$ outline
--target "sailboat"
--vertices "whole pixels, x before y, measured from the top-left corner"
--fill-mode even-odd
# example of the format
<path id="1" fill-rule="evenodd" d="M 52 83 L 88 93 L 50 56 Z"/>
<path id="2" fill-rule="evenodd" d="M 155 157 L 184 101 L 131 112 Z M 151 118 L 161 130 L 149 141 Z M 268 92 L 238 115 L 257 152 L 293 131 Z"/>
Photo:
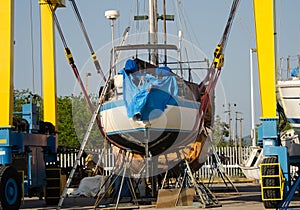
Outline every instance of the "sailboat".
<path id="1" fill-rule="evenodd" d="M 163 36 L 163 42 L 159 44 L 158 29 L 158 19 L 162 19 L 166 28 L 166 20 L 174 17 L 165 14 L 158 18 L 157 5 L 157 0 L 148 0 L 149 14 L 144 16 L 136 16 L 135 20 L 148 19 L 148 40 L 144 43 L 140 42 L 113 46 L 111 52 L 111 66 L 108 81 L 101 89 L 100 93 L 105 96 L 100 112 L 102 126 L 108 140 L 116 150 L 129 151 L 138 160 L 156 157 L 157 165 L 165 170 L 170 168 L 171 161 L 175 164 L 183 158 L 188 159 L 195 169 L 199 168 L 206 161 L 211 143 L 210 138 L 213 113 L 213 90 L 215 86 L 214 73 L 209 71 L 203 80 L 197 83 L 192 81 L 192 64 L 207 62 L 207 61 L 196 61 L 182 60 L 181 31 L 179 32 L 178 45 L 167 43 L 166 29 Z M 119 12 L 110 11 L 116 18 Z M 119 59 L 120 52 L 127 55 Z M 184 78 L 184 72 L 188 71 L 188 78 Z M 169 58 L 169 54 L 173 54 L 173 58 Z"/>

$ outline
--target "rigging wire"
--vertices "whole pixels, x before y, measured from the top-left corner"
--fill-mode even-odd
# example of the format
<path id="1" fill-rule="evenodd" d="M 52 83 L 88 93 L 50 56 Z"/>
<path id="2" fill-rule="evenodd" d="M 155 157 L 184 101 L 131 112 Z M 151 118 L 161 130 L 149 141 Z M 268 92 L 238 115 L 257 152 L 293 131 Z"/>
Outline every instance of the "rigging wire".
<path id="1" fill-rule="evenodd" d="M 204 125 L 204 119 L 209 107 L 208 104 L 209 104 L 212 97 L 219 77 L 224 63 L 224 55 L 223 53 L 226 47 L 226 46 L 231 29 L 232 25 L 236 12 L 239 2 L 239 0 L 234 0 L 232 4 L 232 5 L 228 19 L 223 34 L 219 43 L 216 48 L 215 52 L 214 53 L 214 59 L 208 72 L 205 79 L 203 81 L 199 88 L 201 90 L 205 88 L 205 93 L 201 100 L 201 103 L 199 111 L 200 118 L 201 122 L 200 125 Z M 205 83 L 208 82 L 206 89 L 205 87 Z"/>
<path id="2" fill-rule="evenodd" d="M 199 47 L 200 45 L 200 43 L 193 28 L 192 26 L 191 28 L 191 22 L 193 22 L 189 20 L 189 16 L 185 10 L 185 7 L 183 6 L 183 2 L 182 2 L 179 0 L 181 5 L 182 5 L 178 11 L 180 13 L 181 23 L 181 30 L 183 30 L 183 26 L 185 26 L 185 30 L 187 33 L 188 37 L 193 38 L 197 44 Z M 194 45 L 192 45 L 194 53 L 196 53 L 197 50 L 196 50 Z M 189 28 L 187 27 L 190 26 Z"/>
<path id="3" fill-rule="evenodd" d="M 86 29 L 80 14 L 77 6 L 75 0 L 68 0 L 70 1 L 74 12 L 78 21 L 82 31 L 84 35 L 84 37 L 90 50 L 92 56 L 93 62 L 96 68 L 97 72 L 98 73 L 100 74 L 104 82 L 106 81 L 106 78 L 102 70 L 98 59 L 95 53 L 90 40 Z"/>
<path id="4" fill-rule="evenodd" d="M 33 8 L 32 0 L 28 1 L 30 2 L 30 34 L 31 50 L 31 56 L 32 72 L 32 92 L 35 93 L 35 73 L 34 56 L 34 51 L 33 34 L 33 11 L 32 6 Z"/>
<path id="5" fill-rule="evenodd" d="M 237 0 L 233 2 L 230 13 L 227 23 L 224 30 L 223 35 L 222 37 L 219 45 L 221 45 L 223 50 L 224 50 L 227 44 L 229 33 L 230 35 L 230 31 L 233 21 L 234 17 L 236 13 L 236 10 L 238 6 L 239 2 L 239 0 Z"/>
<path id="6" fill-rule="evenodd" d="M 133 16 L 133 10 L 134 0 L 131 0 L 130 12 L 129 15 L 128 20 L 128 24 L 126 25 L 131 26 L 132 22 L 133 22 L 131 17 Z"/>
<path id="7" fill-rule="evenodd" d="M 176 0 L 176 9 L 179 21 L 180 29 L 185 31 L 187 35 L 187 37 L 190 37 L 190 39 L 193 39 L 197 45 L 191 45 L 191 47 L 189 51 L 191 51 L 190 54 L 198 54 L 198 50 L 196 46 L 201 46 L 201 44 L 200 43 L 193 27 L 191 27 L 191 22 L 193 22 L 189 20 L 189 15 L 187 15 L 187 13 L 183 4 L 184 2 L 180 0 Z M 206 56 L 204 53 L 203 56 Z M 181 6 L 178 5 L 180 4 Z M 186 59 L 188 59 L 187 57 Z M 191 76 L 190 74 L 189 76 Z"/>
<path id="8" fill-rule="evenodd" d="M 176 0 L 175 4 L 176 10 L 178 17 L 179 30 L 183 30 L 182 24 L 182 20 L 181 13 L 179 11 L 179 5 L 182 4 L 181 0 Z"/>
<path id="9" fill-rule="evenodd" d="M 141 15 L 140 14 L 140 0 L 136 0 L 137 7 L 136 5 L 137 12 L 136 10 L 137 16 Z M 136 34 L 139 34 L 139 22 L 141 21 L 136 21 Z M 138 37 L 137 35 L 136 37 L 136 43 L 137 43 L 139 38 Z M 137 50 L 136 53 L 137 55 Z"/>
<path id="10" fill-rule="evenodd" d="M 236 14 L 237 18 L 236 16 L 238 22 L 240 23 L 248 35 L 249 41 L 257 39 L 255 37 L 255 34 L 251 32 L 251 31 L 247 25 L 244 21 L 242 17 L 238 14 Z M 225 2 L 228 6 L 229 7 L 230 5 L 229 0 L 225 0 Z M 255 11 L 253 10 L 255 9 L 251 8 L 251 11 Z M 253 6 L 253 4 L 251 4 L 252 8 Z"/>

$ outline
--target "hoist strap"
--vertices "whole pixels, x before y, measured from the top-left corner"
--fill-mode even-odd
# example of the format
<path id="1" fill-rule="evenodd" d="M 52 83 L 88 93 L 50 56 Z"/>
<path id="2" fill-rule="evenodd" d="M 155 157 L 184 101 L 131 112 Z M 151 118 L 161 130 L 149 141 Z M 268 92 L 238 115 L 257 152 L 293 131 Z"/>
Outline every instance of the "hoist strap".
<path id="1" fill-rule="evenodd" d="M 224 55 L 223 53 L 225 49 L 231 29 L 232 24 L 236 13 L 239 2 L 239 0 L 234 0 L 232 4 L 231 10 L 221 39 L 214 52 L 214 59 L 209 70 L 208 71 L 206 76 L 201 84 L 199 88 L 200 90 L 205 89 L 205 93 L 202 97 L 201 99 L 201 103 L 198 114 L 197 118 L 200 119 L 200 129 L 204 124 L 204 122 L 205 116 L 210 105 L 210 101 L 211 99 L 212 101 L 215 88 L 219 77 L 221 72 L 221 68 L 223 67 L 224 63 Z"/>

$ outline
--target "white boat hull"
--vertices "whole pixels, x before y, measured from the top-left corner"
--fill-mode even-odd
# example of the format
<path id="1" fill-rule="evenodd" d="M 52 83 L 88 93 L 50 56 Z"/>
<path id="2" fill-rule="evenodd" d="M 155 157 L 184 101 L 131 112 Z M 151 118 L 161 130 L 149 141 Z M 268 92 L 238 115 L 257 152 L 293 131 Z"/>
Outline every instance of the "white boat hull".
<path id="1" fill-rule="evenodd" d="M 297 80 L 278 81 L 278 85 L 277 85 L 279 93 L 283 108 L 285 112 L 287 118 L 290 123 L 291 126 L 299 135 L 300 131 L 300 80 L 296 79 Z"/>
<path id="2" fill-rule="evenodd" d="M 177 146 L 187 144 L 195 140 L 197 136 L 193 135 L 191 138 L 187 138 L 193 133 L 195 133 L 199 126 L 199 122 L 197 119 L 198 110 L 199 106 L 199 102 L 191 102 L 185 101 L 185 104 L 190 104 L 187 106 L 179 106 L 168 105 L 164 111 L 159 117 L 147 120 L 140 121 L 132 118 L 128 118 L 126 108 L 122 100 L 107 102 L 100 113 L 101 115 L 102 124 L 108 137 L 115 142 L 124 148 L 129 147 L 139 153 L 143 153 L 147 143 L 149 147 L 149 150 L 153 153 L 159 153 L 170 147 L 172 145 Z"/>

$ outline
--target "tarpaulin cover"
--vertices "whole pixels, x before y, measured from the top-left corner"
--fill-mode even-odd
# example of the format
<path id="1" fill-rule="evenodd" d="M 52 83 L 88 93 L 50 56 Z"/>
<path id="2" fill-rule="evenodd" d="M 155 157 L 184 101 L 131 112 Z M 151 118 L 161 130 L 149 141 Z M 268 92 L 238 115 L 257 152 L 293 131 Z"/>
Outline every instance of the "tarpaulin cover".
<path id="1" fill-rule="evenodd" d="M 290 72 L 292 73 L 290 73 L 292 77 L 297 77 L 299 73 L 299 69 L 300 68 L 296 67 Z"/>
<path id="2" fill-rule="evenodd" d="M 175 76 L 164 76 L 158 79 L 154 76 L 150 74 L 143 74 L 139 73 L 131 74 L 126 73 L 125 69 L 118 72 L 123 75 L 123 97 L 125 105 L 127 109 L 127 113 L 129 118 L 135 118 L 138 120 L 147 120 L 159 117 L 165 109 L 167 104 L 172 105 L 176 105 L 177 96 L 178 92 L 178 88 Z"/>

